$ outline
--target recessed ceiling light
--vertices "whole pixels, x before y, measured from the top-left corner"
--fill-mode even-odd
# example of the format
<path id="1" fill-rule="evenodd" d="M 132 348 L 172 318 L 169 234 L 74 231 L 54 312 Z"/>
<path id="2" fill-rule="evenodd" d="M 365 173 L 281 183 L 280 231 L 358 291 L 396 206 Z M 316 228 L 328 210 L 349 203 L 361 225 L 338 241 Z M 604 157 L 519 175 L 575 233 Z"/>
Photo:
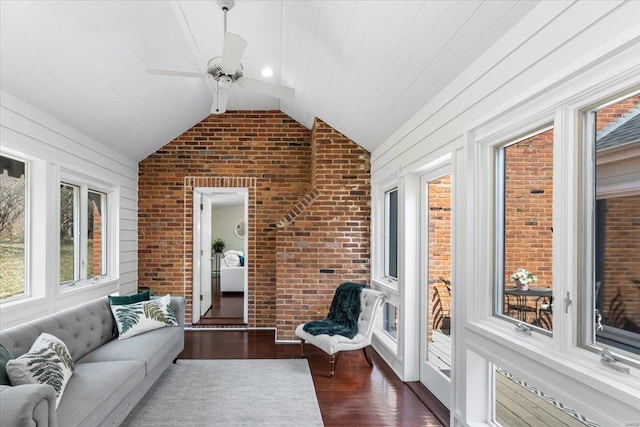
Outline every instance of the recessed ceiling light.
<path id="1" fill-rule="evenodd" d="M 269 67 L 266 67 L 262 69 L 261 74 L 264 77 L 269 78 L 267 77 L 271 77 L 275 74 L 274 73 L 273 69 Z"/>

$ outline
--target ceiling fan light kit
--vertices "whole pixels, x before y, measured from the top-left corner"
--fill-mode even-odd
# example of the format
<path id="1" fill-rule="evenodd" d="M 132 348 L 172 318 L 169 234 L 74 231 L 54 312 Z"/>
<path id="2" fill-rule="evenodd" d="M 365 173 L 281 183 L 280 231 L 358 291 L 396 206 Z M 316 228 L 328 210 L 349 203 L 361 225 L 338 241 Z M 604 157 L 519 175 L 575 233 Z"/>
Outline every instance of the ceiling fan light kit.
<path id="1" fill-rule="evenodd" d="M 226 111 L 229 90 L 236 81 L 242 87 L 266 95 L 282 99 L 288 99 L 294 96 L 294 89 L 278 85 L 244 77 L 241 62 L 247 43 L 243 38 L 236 34 L 227 31 L 227 12 L 234 7 L 234 0 L 218 0 L 217 3 L 224 13 L 224 38 L 222 55 L 208 60 L 206 73 L 198 73 L 178 71 L 146 69 L 147 73 L 152 74 L 184 77 L 207 78 L 213 78 L 216 82 L 216 90 L 211 110 L 211 114 L 220 114 Z M 263 76 L 268 77 L 273 76 L 273 69 L 270 75 L 265 75 L 263 69 Z"/>

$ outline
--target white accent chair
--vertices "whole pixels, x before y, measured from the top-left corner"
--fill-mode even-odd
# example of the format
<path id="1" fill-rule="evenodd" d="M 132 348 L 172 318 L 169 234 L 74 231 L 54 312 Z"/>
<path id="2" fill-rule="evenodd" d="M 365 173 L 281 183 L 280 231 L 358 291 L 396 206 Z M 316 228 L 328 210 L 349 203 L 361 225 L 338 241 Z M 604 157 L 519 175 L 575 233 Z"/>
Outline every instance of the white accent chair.
<path id="1" fill-rule="evenodd" d="M 362 349 L 366 360 L 370 367 L 374 367 L 367 350 L 370 345 L 376 318 L 382 306 L 386 301 L 386 297 L 382 292 L 366 288 L 361 291 L 360 299 L 361 309 L 358 321 L 358 332 L 355 337 L 351 339 L 341 335 L 326 335 L 328 334 L 314 335 L 310 334 L 303 329 L 304 323 L 299 325 L 295 330 L 295 334 L 300 338 L 301 344 L 301 357 L 304 357 L 304 351 L 305 341 L 319 348 L 325 352 L 330 356 L 330 377 L 334 376 L 336 363 L 340 352 L 357 350 Z"/>

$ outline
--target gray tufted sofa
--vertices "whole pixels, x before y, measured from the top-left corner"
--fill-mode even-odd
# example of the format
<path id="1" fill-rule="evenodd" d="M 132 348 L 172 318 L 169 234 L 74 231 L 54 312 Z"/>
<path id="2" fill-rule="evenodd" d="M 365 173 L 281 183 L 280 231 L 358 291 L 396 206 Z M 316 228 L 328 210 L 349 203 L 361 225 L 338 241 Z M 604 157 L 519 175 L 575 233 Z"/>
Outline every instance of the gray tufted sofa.
<path id="1" fill-rule="evenodd" d="M 0 426 L 57 426 L 61 427 L 119 425 L 169 365 L 174 361 L 184 348 L 184 322 L 185 298 L 172 298 L 171 303 L 180 327 L 166 327 L 122 340 L 116 338 L 116 329 L 107 296 L 0 332 L 0 342 L 16 357 L 26 353 L 40 334 L 44 332 L 54 335 L 65 342 L 75 362 L 75 371 L 67 385 L 57 411 L 55 407 L 56 398 L 54 389 L 48 385 L 0 386 Z"/>

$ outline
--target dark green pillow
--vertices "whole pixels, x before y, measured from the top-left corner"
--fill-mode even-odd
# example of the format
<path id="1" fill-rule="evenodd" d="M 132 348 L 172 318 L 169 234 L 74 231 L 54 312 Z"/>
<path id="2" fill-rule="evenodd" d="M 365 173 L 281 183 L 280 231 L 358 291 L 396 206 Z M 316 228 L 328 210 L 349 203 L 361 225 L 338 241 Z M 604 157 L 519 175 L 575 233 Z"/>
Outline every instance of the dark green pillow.
<path id="1" fill-rule="evenodd" d="M 6 365 L 8 361 L 14 358 L 12 354 L 4 346 L 0 344 L 0 385 L 12 385 L 6 371 Z"/>
<path id="2" fill-rule="evenodd" d="M 120 305 L 126 305 L 144 301 L 150 301 L 150 292 L 151 291 L 147 290 L 136 294 L 124 296 L 109 296 L 109 301 L 111 306 Z"/>

